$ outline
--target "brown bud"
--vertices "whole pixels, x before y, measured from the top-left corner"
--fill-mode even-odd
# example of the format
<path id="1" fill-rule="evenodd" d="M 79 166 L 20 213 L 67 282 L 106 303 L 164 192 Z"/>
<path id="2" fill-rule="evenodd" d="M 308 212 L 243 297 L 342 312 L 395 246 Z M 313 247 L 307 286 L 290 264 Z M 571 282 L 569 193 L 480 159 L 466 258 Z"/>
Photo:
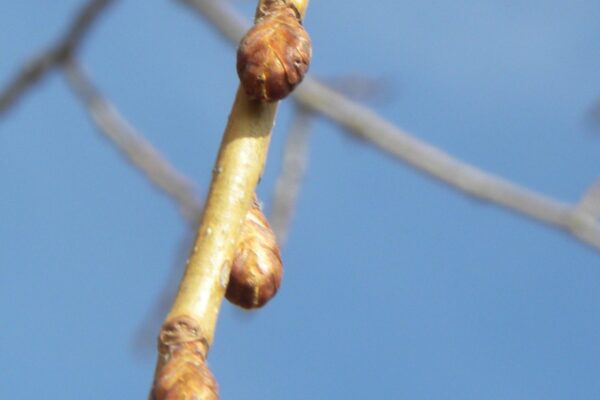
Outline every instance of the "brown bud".
<path id="1" fill-rule="evenodd" d="M 179 347 L 172 355 L 168 363 L 158 372 L 158 376 L 156 377 L 150 399 L 155 400 L 219 400 L 217 383 L 214 377 L 208 368 L 203 357 L 194 350 L 194 346 L 190 343 L 186 343 Z"/>
<path id="2" fill-rule="evenodd" d="M 257 202 L 256 200 L 248 213 L 241 232 L 231 269 L 229 282 L 226 291 L 226 298 L 231 302 L 243 308 L 249 309 L 261 307 L 273 297 L 279 288 L 283 272 L 280 254 L 276 239 L 270 227 Z"/>
<path id="3" fill-rule="evenodd" d="M 265 9 L 259 8 L 257 22 L 247 33 L 242 40 L 237 53 L 237 71 L 242 85 L 247 95 L 264 102 L 271 102 L 279 100 L 287 96 L 302 80 L 309 67 L 312 51 L 310 37 L 302 25 L 299 13 L 293 5 L 288 5 L 286 1 L 275 1 L 268 4 Z"/>
<path id="4" fill-rule="evenodd" d="M 218 391 L 216 380 L 206 365 L 205 361 L 208 345 L 196 320 L 189 317 L 181 316 L 166 321 L 163 325 L 159 339 L 159 363 L 150 398 L 152 400 L 177 400 L 181 399 L 198 400 L 219 400 Z"/>

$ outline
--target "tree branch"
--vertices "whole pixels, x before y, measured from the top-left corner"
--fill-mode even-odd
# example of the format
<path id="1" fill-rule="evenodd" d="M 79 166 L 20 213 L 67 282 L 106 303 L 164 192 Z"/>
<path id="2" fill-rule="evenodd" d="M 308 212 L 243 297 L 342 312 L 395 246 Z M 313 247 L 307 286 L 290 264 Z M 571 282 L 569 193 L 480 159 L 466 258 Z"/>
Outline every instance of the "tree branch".
<path id="1" fill-rule="evenodd" d="M 596 100 L 592 105 L 590 109 L 588 110 L 586 114 L 587 114 L 586 118 L 589 124 L 592 129 L 597 130 L 600 128 L 600 100 Z"/>
<path id="2" fill-rule="evenodd" d="M 308 76 L 293 94 L 297 100 L 306 107 L 317 112 L 386 153 L 445 184 L 470 196 L 498 205 L 516 213 L 565 231 L 590 246 L 600 249 L 600 229 L 597 219 L 581 208 L 557 201 L 484 171 L 458 159 L 400 129 L 367 108 L 348 99 Z M 239 41 L 241 33 L 247 24 L 226 2 L 213 0 L 179 0 L 205 16 L 226 37 L 235 44 Z"/>
<path id="3" fill-rule="evenodd" d="M 4 113 L 30 88 L 39 81 L 51 70 L 75 54 L 85 37 L 100 14 L 113 0 L 90 0 L 79 12 L 73 20 L 70 26 L 60 40 L 56 43 L 24 65 L 16 75 L 0 93 L 0 116 Z"/>
<path id="4" fill-rule="evenodd" d="M 283 246 L 286 242 L 293 214 L 296 207 L 297 199 L 302 181 L 306 170 L 310 133 L 314 116 L 306 109 L 302 106 L 297 106 L 286 141 L 281 172 L 277 180 L 273 197 L 271 216 L 271 226 L 277 238 L 279 245 Z"/>
<path id="5" fill-rule="evenodd" d="M 204 361 L 213 340 L 218 315 L 228 282 L 235 249 L 242 227 L 252 203 L 256 186 L 261 176 L 266 157 L 278 102 L 264 103 L 250 99 L 239 86 L 223 137 L 213 172 L 213 178 L 202 216 L 195 244 L 192 251 L 174 303 L 164 322 L 159 339 L 159 354 L 153 387 L 150 397 L 157 400 L 172 398 L 190 399 L 195 398 L 216 398 L 214 379 L 209 379 Z M 308 0 L 291 0 L 303 16 Z M 258 10 L 270 0 L 260 0 Z M 207 394 L 199 394 L 206 389 Z"/>
<path id="6" fill-rule="evenodd" d="M 581 210 L 581 212 L 587 214 L 596 219 L 600 218 L 600 182 L 596 182 L 596 183 L 592 185 L 584 195 L 578 205 Z"/>
<path id="7" fill-rule="evenodd" d="M 100 94 L 75 60 L 64 63 L 64 73 L 72 90 L 85 106 L 90 117 L 98 129 L 125 157 L 129 162 L 146 176 L 152 184 L 165 193 L 177 203 L 184 218 L 191 222 L 197 221 L 200 214 L 202 205 L 196 194 L 194 187 L 190 180 L 177 171 L 161 154 L 120 115 L 116 108 Z"/>
<path id="8" fill-rule="evenodd" d="M 468 195 L 496 204 L 543 223 L 566 230 L 585 242 L 600 249 L 600 229 L 596 223 L 592 224 L 583 211 L 571 205 L 559 202 L 475 167 L 451 156 L 439 149 L 403 131 L 364 107 L 349 100 L 314 80 L 307 80 L 296 92 L 297 99 L 307 107 L 319 112 L 354 134 L 364 139 L 386 153 L 433 177 L 445 184 Z"/>

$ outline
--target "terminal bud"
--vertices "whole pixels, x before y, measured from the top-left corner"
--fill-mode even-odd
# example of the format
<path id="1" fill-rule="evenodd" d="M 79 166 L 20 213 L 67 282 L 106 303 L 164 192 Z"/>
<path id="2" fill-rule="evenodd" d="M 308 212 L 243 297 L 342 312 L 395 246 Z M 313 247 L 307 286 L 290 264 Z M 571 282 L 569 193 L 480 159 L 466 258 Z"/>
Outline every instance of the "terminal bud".
<path id="1" fill-rule="evenodd" d="M 285 97 L 302 81 L 309 67 L 312 51 L 311 40 L 303 26 L 297 9 L 286 1 L 266 1 L 262 8 L 258 8 L 256 24 L 247 33 L 240 43 L 237 54 L 237 71 L 243 88 L 248 96 L 263 102 L 274 102 Z"/>

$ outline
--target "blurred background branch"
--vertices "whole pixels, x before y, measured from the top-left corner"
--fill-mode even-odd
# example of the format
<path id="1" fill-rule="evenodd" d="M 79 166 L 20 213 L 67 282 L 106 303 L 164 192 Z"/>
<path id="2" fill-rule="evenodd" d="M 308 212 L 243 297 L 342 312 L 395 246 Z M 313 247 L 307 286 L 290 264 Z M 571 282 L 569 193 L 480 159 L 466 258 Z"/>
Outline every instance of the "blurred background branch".
<path id="1" fill-rule="evenodd" d="M 401 76 L 417 71 L 406 80 L 410 98 L 396 109 L 382 108 L 379 115 L 363 105 L 381 93 L 377 85 L 341 76 L 318 81 L 309 76 L 292 102 L 292 120 L 273 197 L 271 222 L 283 243 L 288 236 L 300 194 L 309 206 L 299 210 L 297 235 L 302 245 L 284 254 L 292 278 L 273 309 L 278 319 L 253 324 L 249 315 L 236 311 L 226 313 L 216 358 L 239 392 L 261 393 L 261 378 L 254 360 L 266 361 L 260 373 L 277 373 L 299 356 L 295 394 L 311 379 L 325 381 L 332 392 L 345 388 L 345 378 L 364 377 L 362 369 L 350 370 L 351 355 L 346 358 L 348 343 L 386 368 L 366 382 L 395 394 L 405 382 L 396 384 L 385 373 L 406 368 L 415 387 L 435 374 L 439 390 L 471 387 L 474 372 L 484 398 L 492 391 L 527 397 L 518 382 L 535 382 L 526 390 L 537 393 L 597 392 L 593 366 L 597 359 L 593 305 L 597 304 L 597 253 L 582 251 L 577 242 L 599 248 L 600 185 L 595 181 L 594 138 L 574 139 L 581 107 L 589 100 L 590 83 L 572 77 L 596 69 L 592 55 L 576 58 L 582 66 L 570 76 L 571 62 L 538 74 L 533 66 L 553 64 L 576 45 L 592 49 L 591 34 L 574 29 L 565 40 L 524 61 L 522 53 L 494 52 L 486 63 L 473 62 L 471 52 L 485 59 L 491 40 L 469 42 L 472 31 L 521 46 L 525 30 L 512 40 L 506 37 L 516 27 L 531 28 L 525 14 L 522 22 L 506 28 L 507 19 L 483 18 L 487 29 L 470 27 L 446 43 L 447 29 L 409 44 L 402 43 L 404 32 L 420 32 L 422 20 L 406 31 L 381 28 L 389 42 L 403 51 L 391 64 L 388 49 L 380 49 L 386 66 L 374 70 Z M 120 397 L 124 375 L 127 387 L 149 378 L 147 368 L 136 377 L 124 351 L 134 331 L 136 350 L 153 348 L 158 327 L 171 302 L 183 264 L 188 255 L 202 202 L 192 180 L 180 172 L 114 106 L 126 100 L 109 93 L 109 87 L 124 87 L 136 106 L 130 120 L 182 134 L 169 153 L 185 142 L 181 156 L 203 169 L 205 160 L 194 153 L 207 151 L 214 138 L 209 135 L 184 135 L 185 125 L 203 133 L 206 113 L 225 113 L 219 98 L 206 100 L 205 82 L 218 79 L 197 69 L 200 63 L 215 68 L 211 59 L 198 59 L 197 48 L 216 44 L 197 41 L 206 24 L 186 24 L 187 11 L 173 10 L 164 30 L 153 29 L 155 20 L 145 18 L 139 31 L 140 4 L 123 7 L 88 55 L 95 61 L 91 78 L 79 62 L 78 50 L 110 1 L 78 0 L 83 6 L 68 23 L 64 34 L 17 70 L 0 92 L 0 116 L 11 135 L 3 135 L 4 217 L 0 263 L 4 267 L 5 356 L 12 366 L 6 385 L 27 393 L 52 391 L 73 399 L 92 381 L 95 396 Z M 96 129 L 135 169 L 172 200 L 187 224 L 158 215 L 164 204 L 144 191 L 144 184 L 122 197 L 111 192 L 138 182 L 128 174 L 119 175 L 111 153 L 79 146 L 97 142 L 79 134 L 88 128 L 60 87 L 43 88 L 51 99 L 19 118 L 7 118 L 27 94 L 60 71 Z M 236 42 L 249 25 L 225 0 L 177 0 L 210 19 L 231 42 Z M 553 73 L 571 96 L 580 84 L 578 101 L 565 101 L 566 95 L 528 97 L 517 91 L 525 79 L 535 81 L 527 92 L 546 85 Z M 161 36 L 172 53 L 157 53 L 152 41 L 151 57 L 135 59 L 145 74 L 131 79 L 132 70 L 114 50 L 146 52 L 145 44 Z M 373 71 L 370 64 L 341 59 L 340 40 L 318 43 L 338 65 L 326 65 L 343 75 L 345 67 Z M 333 124 L 319 124 L 319 116 L 331 121 L 361 145 L 370 144 L 375 152 L 340 142 L 335 135 L 314 137 L 311 129 L 329 130 Z M 42 368 L 44 359 L 61 360 L 73 384 L 66 388 L 55 378 L 55 368 Z M 432 39 L 470 50 L 450 57 L 425 47 Z M 543 224 L 542 228 L 510 219 L 511 215 L 472 204 L 473 198 Z M 87 379 L 89 359 L 110 375 L 113 385 Z M 428 58 L 415 60 L 412 47 L 440 58 L 439 71 L 428 70 Z M 331 325 L 352 327 L 341 341 L 323 334 Z M 433 141 L 448 143 L 437 148 L 398 127 L 397 120 Z M 321 168 L 302 187 L 311 152 Z M 309 352 L 292 346 L 300 340 L 322 344 Z M 508 63 L 500 66 L 503 79 L 488 69 L 498 56 Z M 555 20 L 532 9 L 536 21 L 551 27 Z M 14 47 L 27 46 L 29 36 L 8 36 Z M 457 365 L 465 367 L 465 380 L 446 373 Z M 37 374 L 40 385 L 10 385 Z M 363 15 L 348 13 L 353 19 L 335 25 L 340 32 Z M 374 326 L 378 329 L 379 355 L 370 344 Z M 600 101 L 588 115 L 595 124 L 600 120 Z M 330 380 L 325 370 L 344 371 L 341 381 Z M 439 188 L 441 183 L 468 197 L 466 201 Z M 411 344 L 409 353 L 395 353 L 398 341 Z M 439 148 L 460 152 L 472 165 L 455 158 Z M 349 194 L 361 199 L 353 204 L 335 204 Z M 363 230 L 352 230 L 348 216 L 358 217 Z M 429 397 L 408 384 L 408 397 Z M 236 78 L 219 74 L 218 89 Z M 407 164 L 394 169 L 383 154 Z M 507 180 L 479 168 L 484 166 L 505 173 Z M 345 268 L 344 285 L 336 285 L 339 268 Z M 321 368 L 323 356 L 333 361 L 335 368 Z M 536 49 L 537 30 L 524 50 Z M 118 73 L 100 81 L 101 71 L 113 73 L 116 60 Z M 159 94 L 160 102 L 145 102 L 148 93 Z M 194 65 L 183 75 L 180 59 Z M 9 3 L 25 16 L 30 8 Z M 415 170 L 435 179 L 431 181 L 409 173 Z M 575 242 L 558 237 L 555 232 L 566 232 Z M 154 16 L 165 10 L 148 4 Z M 157 303 L 144 319 L 149 300 Z M 493 20 L 506 29 L 488 29 Z M 248 336 L 236 328 L 248 326 L 252 331 Z M 460 75 L 455 83 L 447 84 L 449 75 Z M 468 108 L 485 98 L 490 104 Z M 522 368 L 501 368 L 517 361 Z M 183 103 L 164 108 L 175 98 Z M 38 335 L 38 326 L 46 326 L 45 335 Z M 577 15 L 572 15 L 570 24 L 579 25 Z M 366 311 L 357 322 L 355 310 Z M 394 123 L 381 118 L 393 114 Z M 350 173 L 338 181 L 339 171 Z M 269 346 L 256 345 L 264 337 Z M 35 24 L 25 19 L 23 29 Z M 547 195 L 529 188 L 540 187 Z"/>
<path id="2" fill-rule="evenodd" d="M 183 217 L 190 222 L 196 222 L 202 210 L 202 206 L 191 180 L 186 177 L 173 166 L 156 148 L 127 121 L 109 101 L 100 94 L 75 60 L 71 59 L 64 66 L 65 76 L 73 92 L 81 101 L 98 131 L 114 145 L 136 169 L 143 173 L 146 178 L 156 187 L 176 202 Z"/>
<path id="3" fill-rule="evenodd" d="M 308 162 L 309 141 L 314 115 L 302 106 L 297 105 L 294 109 L 294 114 L 285 144 L 281 171 L 276 183 L 272 201 L 272 210 L 270 216 L 271 225 L 280 246 L 284 246 L 287 240 L 288 235 L 301 186 Z"/>
<path id="4" fill-rule="evenodd" d="M 574 224 L 580 223 L 584 228 L 588 226 L 597 226 L 600 218 L 600 182 L 596 182 L 586 191 L 575 209 L 579 219 L 575 220 Z"/>
<path id="5" fill-rule="evenodd" d="M 404 131 L 380 117 L 376 113 L 333 90 L 309 76 L 296 92 L 295 97 L 303 107 L 331 120 L 343 127 L 345 131 L 362 139 L 389 155 L 465 194 L 503 207 L 511 211 L 570 233 L 577 239 L 600 250 L 600 227 L 595 216 L 588 213 L 589 207 L 580 207 L 555 200 L 482 170 L 458 159 Z M 110 104 L 100 96 L 76 65 L 72 63 L 65 69 L 68 80 L 81 100 L 85 103 L 95 123 L 127 156 L 134 166 L 143 171 L 155 185 L 175 199 L 186 219 L 196 219 L 200 209 L 200 204 L 189 181 L 173 168 L 142 136 L 135 132 Z M 97 17 L 112 0 L 92 0 L 76 16 L 63 38 L 21 69 L 0 96 L 0 114 L 4 112 L 29 88 L 43 77 L 46 72 L 72 57 Z M 233 43 L 237 43 L 249 25 L 227 2 L 211 0 L 178 0 L 208 19 L 221 33 Z M 290 202 L 298 195 L 289 195 L 287 207 L 282 203 L 281 190 L 276 196 L 278 203 L 274 209 L 276 230 L 285 238 L 286 227 L 291 216 Z M 292 143 L 299 151 L 303 151 L 302 144 Z M 282 175 L 282 179 L 290 179 L 289 170 Z"/>
<path id="6" fill-rule="evenodd" d="M 113 0 L 90 0 L 76 15 L 63 36 L 58 42 L 42 52 L 24 65 L 20 69 L 6 87 L 0 93 L 0 115 L 4 114 L 10 107 L 14 105 L 21 96 L 35 84 L 45 77 L 48 72 L 75 54 L 96 20 Z"/>
<path id="7" fill-rule="evenodd" d="M 348 99 L 309 76 L 294 94 L 295 98 L 307 108 L 328 118 L 343 127 L 346 132 L 360 137 L 385 153 L 398 159 L 455 189 L 468 195 L 503 207 L 511 211 L 570 233 L 576 238 L 600 250 L 600 227 L 595 219 L 591 218 L 578 207 L 555 200 L 482 170 L 458 159 L 404 131 L 385 120 L 369 109 Z M 239 35 L 247 24 L 227 3 L 213 0 L 180 0 L 206 17 L 217 29 L 234 43 L 239 41 Z"/>
<path id="8" fill-rule="evenodd" d="M 587 121 L 592 129 L 596 130 L 600 129 L 600 99 L 594 102 L 588 111 L 586 117 L 587 117 Z"/>

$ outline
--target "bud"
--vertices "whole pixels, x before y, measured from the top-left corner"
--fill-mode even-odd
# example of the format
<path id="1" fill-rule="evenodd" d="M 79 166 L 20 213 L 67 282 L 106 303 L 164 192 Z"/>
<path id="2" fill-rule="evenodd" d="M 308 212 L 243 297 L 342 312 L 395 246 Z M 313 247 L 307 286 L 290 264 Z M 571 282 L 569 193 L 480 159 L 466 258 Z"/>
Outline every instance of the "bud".
<path id="1" fill-rule="evenodd" d="M 261 307 L 273 297 L 279 288 L 283 272 L 282 262 L 279 249 L 274 234 L 260 208 L 255 200 L 245 220 L 241 231 L 233 261 L 225 296 L 230 302 L 243 308 L 249 309 Z"/>
<path id="2" fill-rule="evenodd" d="M 197 399 L 208 400 L 219 400 L 217 384 L 215 378 L 206 365 L 205 361 L 197 352 L 193 351 L 193 346 L 189 344 L 184 344 L 172 354 L 171 359 L 161 370 L 155 380 L 150 400 L 193 400 Z"/>
<path id="3" fill-rule="evenodd" d="M 205 363 L 208 344 L 197 321 L 189 317 L 182 316 L 166 321 L 163 325 L 159 339 L 159 364 L 149 400 L 193 400 L 197 399 L 208 400 L 219 400 L 217 382 Z"/>
<path id="4" fill-rule="evenodd" d="M 294 5 L 281 1 L 265 1 L 263 6 L 258 9 L 256 24 L 250 29 L 242 40 L 237 53 L 237 72 L 244 90 L 248 96 L 263 102 L 271 102 L 279 100 L 287 96 L 302 80 L 308 69 L 311 57 L 312 50 L 310 37 L 302 25 L 300 15 Z"/>

